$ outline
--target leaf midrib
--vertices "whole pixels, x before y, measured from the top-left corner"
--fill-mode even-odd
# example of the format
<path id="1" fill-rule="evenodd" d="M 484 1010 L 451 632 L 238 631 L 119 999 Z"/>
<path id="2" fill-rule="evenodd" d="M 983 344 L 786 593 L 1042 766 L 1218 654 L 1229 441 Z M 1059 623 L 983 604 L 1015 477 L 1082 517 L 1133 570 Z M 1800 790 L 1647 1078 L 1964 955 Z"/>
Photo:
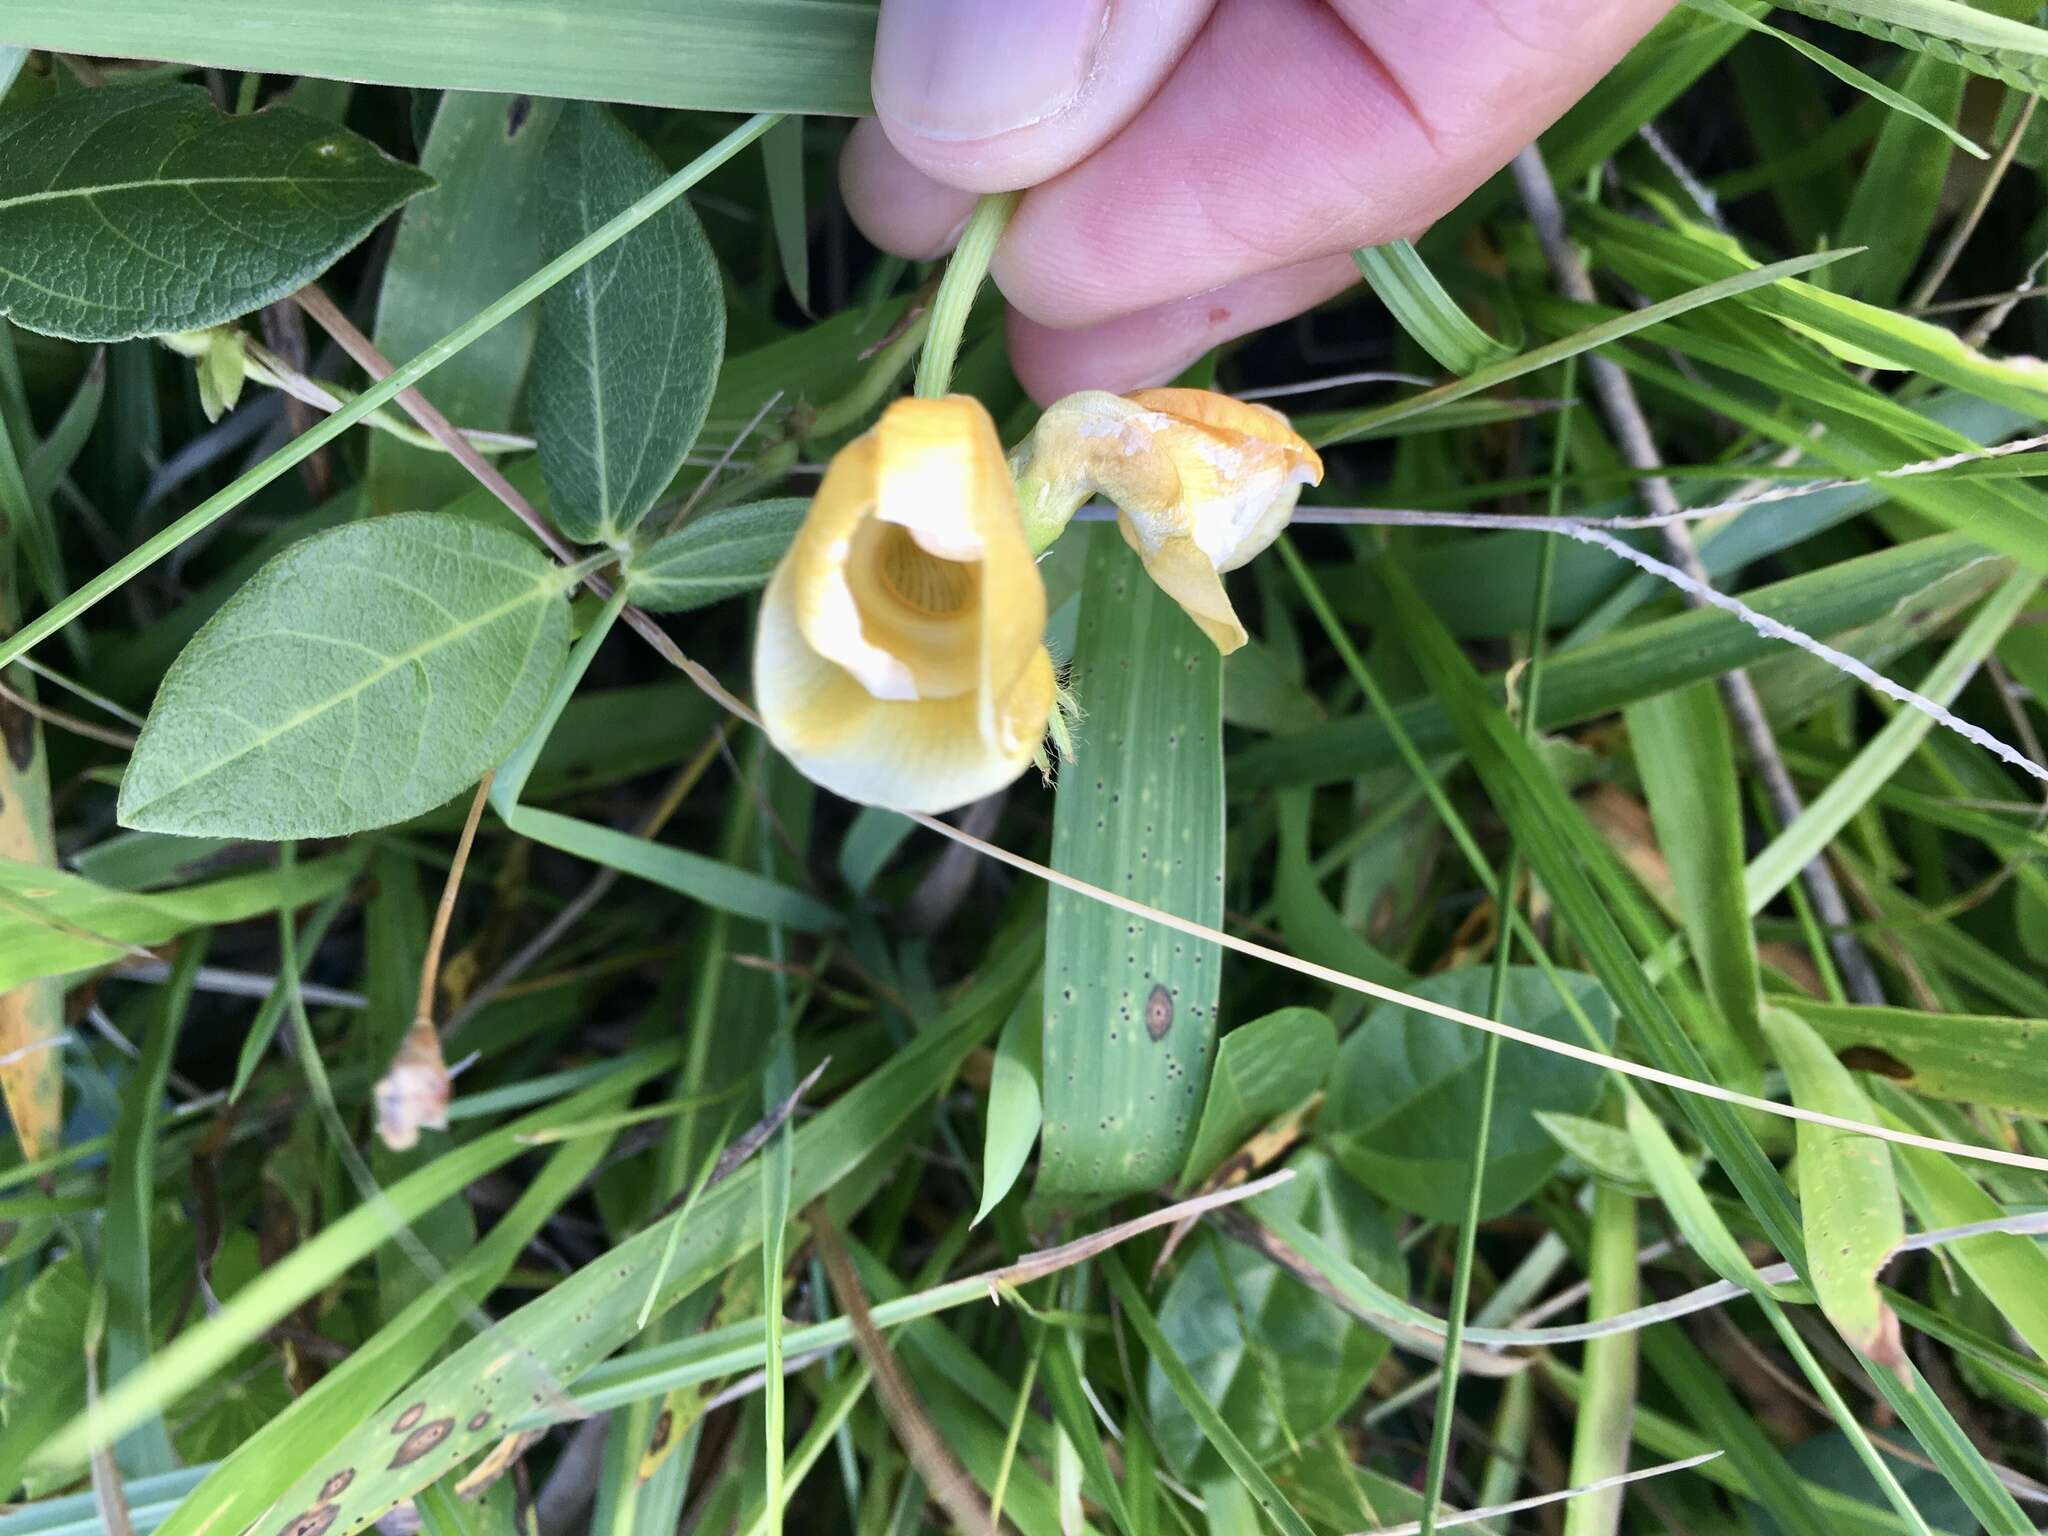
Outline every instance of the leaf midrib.
<path id="1" fill-rule="evenodd" d="M 0 198 L 0 212 L 36 203 L 76 199 L 88 200 L 100 196 L 131 191 L 168 189 L 185 190 L 205 186 L 301 185 L 306 177 L 283 175 L 239 175 L 162 179 L 141 179 L 96 184 L 88 187 L 53 189 Z M 366 175 L 342 177 L 321 177 L 318 184 L 324 187 L 358 184 L 374 184 L 388 180 L 389 176 Z"/>
<path id="2" fill-rule="evenodd" d="M 530 602 L 551 600 L 552 594 L 545 583 L 537 583 L 524 593 L 449 629 L 403 653 L 388 657 L 384 666 L 365 675 L 362 680 L 266 730 L 240 748 L 137 803 L 132 809 L 137 813 L 178 794 L 339 705 L 352 700 L 399 669 L 412 664 L 440 648 L 501 619 Z M 261 639 L 261 634 L 246 638 Z"/>

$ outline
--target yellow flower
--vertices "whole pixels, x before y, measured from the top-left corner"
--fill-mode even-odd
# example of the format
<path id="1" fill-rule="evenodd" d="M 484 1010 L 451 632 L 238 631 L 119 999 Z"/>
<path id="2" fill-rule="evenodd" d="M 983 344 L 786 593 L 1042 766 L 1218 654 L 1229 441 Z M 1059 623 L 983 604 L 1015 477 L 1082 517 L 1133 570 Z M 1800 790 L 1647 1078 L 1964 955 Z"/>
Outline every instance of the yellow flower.
<path id="1" fill-rule="evenodd" d="M 1248 639 L 1222 586 L 1221 575 L 1244 564 L 1274 541 L 1291 516 L 1302 485 L 1319 483 L 1323 467 L 1317 454 L 1276 410 L 1205 390 L 1160 387 L 1121 397 L 1094 390 L 1070 395 L 1050 406 L 1011 462 L 1033 550 L 1047 548 L 1083 503 L 1099 493 L 1117 506 L 1119 527 L 1157 585 L 1178 603 L 1226 655 Z"/>
<path id="2" fill-rule="evenodd" d="M 873 429 L 835 455 L 804 522 L 764 595 L 754 664 L 755 699 L 770 739 L 806 776 L 850 800 L 935 814 L 985 796 L 1011 782 L 1032 759 L 1046 729 L 1055 694 L 1054 672 L 1043 642 L 1046 594 L 1019 520 L 1015 493 L 993 424 L 978 401 L 958 397 L 897 400 Z"/>

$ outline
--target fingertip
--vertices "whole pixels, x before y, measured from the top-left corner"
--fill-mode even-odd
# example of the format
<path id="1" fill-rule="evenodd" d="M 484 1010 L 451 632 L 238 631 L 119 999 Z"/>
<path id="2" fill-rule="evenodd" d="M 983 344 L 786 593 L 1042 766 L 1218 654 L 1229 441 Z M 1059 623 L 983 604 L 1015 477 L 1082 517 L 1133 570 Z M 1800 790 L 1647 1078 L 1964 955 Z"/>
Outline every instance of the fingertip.
<path id="1" fill-rule="evenodd" d="M 1342 292 L 1359 280 L 1349 254 L 1306 262 L 1245 278 L 1210 291 L 1077 330 L 1060 330 L 1040 324 L 1012 308 L 1006 319 L 1009 355 L 1014 372 L 1034 399 L 1043 405 L 1082 388 L 1120 392 L 1167 383 L 1212 347 L 1291 317 Z"/>
<path id="2" fill-rule="evenodd" d="M 892 145 L 875 119 L 863 119 L 855 126 L 842 151 L 839 164 L 840 191 L 849 215 L 861 233 L 878 247 L 912 260 L 932 260 L 949 251 L 975 204 L 975 195 L 932 179 L 907 161 Z"/>
<path id="3" fill-rule="evenodd" d="M 881 128 L 904 158 L 933 179 L 976 193 L 1018 189 L 1044 181 L 1084 159 L 1114 135 L 1150 99 L 1200 29 L 1217 0 L 885 0 L 879 22 L 872 87 Z"/>

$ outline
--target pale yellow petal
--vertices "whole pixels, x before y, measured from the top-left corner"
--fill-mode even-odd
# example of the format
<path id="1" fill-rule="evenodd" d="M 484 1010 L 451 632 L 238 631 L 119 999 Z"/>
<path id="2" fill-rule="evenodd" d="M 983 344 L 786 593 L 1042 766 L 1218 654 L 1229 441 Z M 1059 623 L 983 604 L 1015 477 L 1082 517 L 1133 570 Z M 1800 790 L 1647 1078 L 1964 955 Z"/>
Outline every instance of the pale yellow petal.
<path id="1" fill-rule="evenodd" d="M 868 693 L 852 675 L 810 649 L 797 625 L 787 567 L 772 580 L 764 597 L 755 656 L 754 698 L 772 742 L 806 777 L 850 801 L 936 814 L 982 798 L 1011 783 L 1029 765 L 1053 706 L 1054 678 L 1049 657 L 1040 645 L 992 711 L 996 727 L 993 740 L 982 728 L 982 700 L 974 693 L 933 700 L 879 700 Z"/>
<path id="2" fill-rule="evenodd" d="M 770 738 L 806 776 L 849 799 L 907 810 L 938 812 L 983 797 L 1013 780 L 1034 756 L 1054 704 L 1053 670 L 1043 645 L 1045 590 L 1020 524 L 1014 488 L 992 423 L 978 401 L 954 398 L 894 402 L 874 429 L 836 455 L 803 526 L 764 595 L 755 654 L 755 700 Z"/>
<path id="3" fill-rule="evenodd" d="M 917 697 L 916 678 L 902 658 L 868 636 L 848 572 L 857 532 L 873 507 L 876 448 L 872 435 L 851 442 L 835 456 L 778 573 L 788 572 L 792 616 L 809 648 L 853 674 L 876 697 L 907 699 Z"/>
<path id="4" fill-rule="evenodd" d="M 1217 570 L 1204 552 L 1189 538 L 1168 538 L 1149 552 L 1139 545 L 1122 517 L 1118 519 L 1128 543 L 1138 550 L 1149 578 L 1181 607 L 1226 656 L 1246 643 L 1248 636 L 1229 599 Z"/>
<path id="5" fill-rule="evenodd" d="M 991 419 L 979 402 L 963 395 L 937 399 L 909 398 L 892 403 L 873 431 L 877 444 L 876 517 L 906 528 L 921 547 L 936 556 L 963 563 L 982 559 L 984 531 L 978 505 L 987 495 L 989 462 L 1002 466 L 1004 459 Z"/>

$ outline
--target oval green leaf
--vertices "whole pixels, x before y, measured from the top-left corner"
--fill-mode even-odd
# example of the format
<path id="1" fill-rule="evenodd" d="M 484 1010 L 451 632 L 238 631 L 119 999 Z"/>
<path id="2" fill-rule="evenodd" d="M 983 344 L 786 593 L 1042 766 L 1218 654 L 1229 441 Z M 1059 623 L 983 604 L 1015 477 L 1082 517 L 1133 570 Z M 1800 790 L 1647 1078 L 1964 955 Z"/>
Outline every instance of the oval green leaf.
<path id="1" fill-rule="evenodd" d="M 647 610 L 668 613 L 686 612 L 764 585 L 801 525 L 809 503 L 804 498 L 780 498 L 724 508 L 707 514 L 658 539 L 629 559 L 627 577 L 634 601 Z"/>
<path id="2" fill-rule="evenodd" d="M 27 329 L 84 341 L 109 341 L 207 327 L 253 311 L 312 280 L 431 179 L 334 124 L 280 106 L 237 118 L 219 113 L 198 86 L 169 83 L 78 92 L 0 116 L 0 297 L 0 312 Z"/>
<path id="3" fill-rule="evenodd" d="M 718 265 L 694 212 L 679 199 L 543 297 L 529 402 L 554 520 L 566 536 L 581 543 L 617 543 L 635 528 L 674 476 L 702 428 L 724 354 L 725 312 Z M 602 107 L 582 102 L 565 108 L 546 144 L 541 167 L 541 240 L 549 253 L 565 251 L 662 183 L 667 174 L 659 159 Z"/>
<path id="4" fill-rule="evenodd" d="M 1367 1187 L 1403 1210 L 1442 1220 L 1461 1220 L 1480 1094 L 1483 1035 L 1466 1027 L 1390 1003 L 1374 1009 L 1342 1045 L 1319 1127 L 1340 1162 Z M 1481 1204 L 1482 1219 L 1509 1211 L 1536 1190 L 1559 1164 L 1563 1151 L 1535 1118 L 1537 1110 L 1587 1116 L 1598 1102 L 1604 1082 L 1601 1068 L 1508 1042 L 1503 1044 Z M 1532 966 L 1511 969 L 1502 1021 L 1576 1044 L 1584 1040 L 1544 973 Z M 1469 967 L 1425 977 L 1411 988 L 1419 996 L 1473 1012 L 1486 1012 L 1490 977 L 1484 967 Z M 1581 973 L 1561 972 L 1565 983 L 1604 1039 L 1612 1039 L 1614 1006 L 1597 980 Z"/>
<path id="5" fill-rule="evenodd" d="M 421 815 L 475 782 L 517 744 L 536 722 L 566 653 L 568 615 L 561 574 L 532 544 L 517 535 L 449 514 L 399 514 L 342 527 L 300 542 L 267 563 L 193 639 L 166 674 L 121 786 L 121 824 L 150 831 L 270 839 L 340 836 Z"/>

